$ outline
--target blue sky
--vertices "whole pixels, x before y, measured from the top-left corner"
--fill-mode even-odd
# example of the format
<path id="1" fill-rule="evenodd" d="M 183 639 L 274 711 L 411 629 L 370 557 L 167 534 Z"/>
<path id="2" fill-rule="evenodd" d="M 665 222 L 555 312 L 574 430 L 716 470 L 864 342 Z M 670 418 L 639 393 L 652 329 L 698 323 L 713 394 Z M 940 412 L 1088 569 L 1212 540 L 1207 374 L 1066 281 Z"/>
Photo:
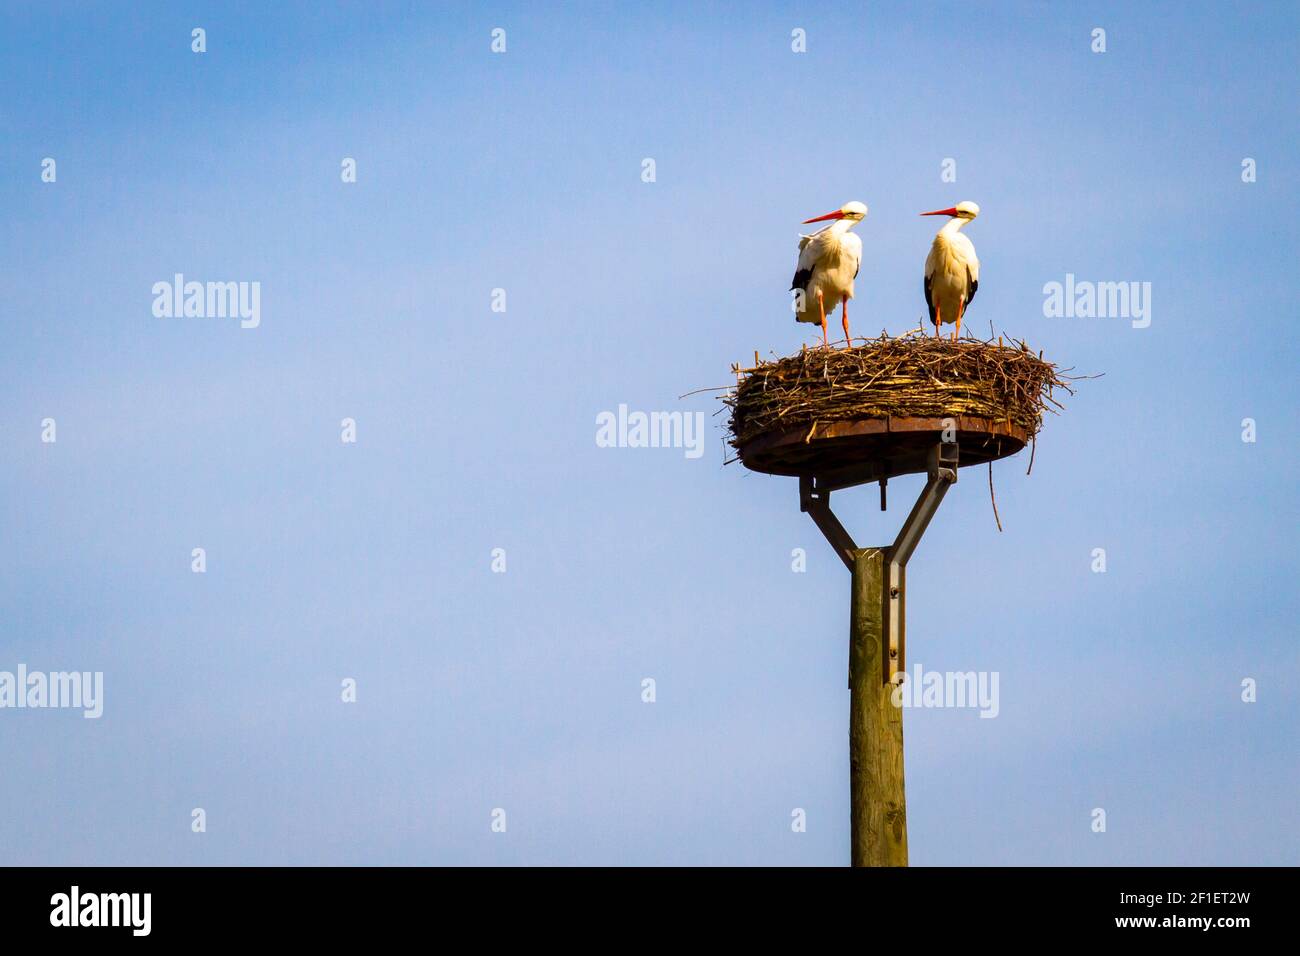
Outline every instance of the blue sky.
<path id="1" fill-rule="evenodd" d="M 1032 476 L 1018 457 L 994 468 L 1004 534 L 994 528 L 983 469 L 964 470 L 910 565 L 909 658 L 927 669 L 1000 672 L 1000 714 L 913 709 L 904 716 L 912 864 L 1294 864 L 1300 861 L 1294 449 L 1297 9 L 1293 4 L 989 5 L 519 5 L 5 4 L 0 28 L 0 296 L 6 315 L 0 354 L 0 669 L 104 671 L 104 714 L 0 709 L 0 862 L 80 864 L 847 863 L 847 575 L 798 505 L 795 483 L 727 466 L 716 397 L 684 392 L 728 384 L 730 363 L 812 342 L 785 298 L 800 221 L 856 198 L 869 204 L 853 329 L 900 333 L 920 323 L 922 265 L 937 221 L 915 214 L 971 198 L 983 276 L 967 325 L 1025 338 L 1057 363 L 1095 374 L 1042 433 Z M 151 286 L 180 272 L 193 279 L 261 282 L 261 325 L 153 316 Z M 619 406 L 710 415 L 706 452 L 596 447 L 595 418 Z M 1152 323 L 1043 317 L 1043 285 L 1065 278 L 1152 283 Z M 920 479 L 896 481 L 884 516 L 869 489 L 836 495 L 836 509 L 863 545 L 891 541 Z M 342 158 L 357 159 L 358 182 L 340 182 Z M 206 548 L 207 573 L 190 573 L 192 548 Z M 207 53 L 190 52 L 192 28 L 207 30 Z M 807 549 L 807 573 L 791 572 L 791 549 Z M 342 679 L 357 680 L 357 703 L 340 702 Z M 191 833 L 192 808 L 207 811 L 207 833 Z M 1258 681 L 1257 703 L 1239 700 L 1245 677 Z M 506 549 L 507 573 L 491 573 L 492 549 Z M 791 832 L 791 809 L 807 811 L 807 833 Z M 494 27 L 506 29 L 507 53 L 490 52 Z M 41 442 L 42 419 L 57 420 L 57 443 Z M 957 183 L 940 182 L 944 158 L 957 160 Z M 807 53 L 790 51 L 792 29 L 807 31 Z M 1091 832 L 1094 807 L 1107 810 L 1107 833 Z M 507 810 L 507 833 L 489 829 L 495 807 Z M 492 289 L 507 290 L 507 312 L 490 310 Z"/>

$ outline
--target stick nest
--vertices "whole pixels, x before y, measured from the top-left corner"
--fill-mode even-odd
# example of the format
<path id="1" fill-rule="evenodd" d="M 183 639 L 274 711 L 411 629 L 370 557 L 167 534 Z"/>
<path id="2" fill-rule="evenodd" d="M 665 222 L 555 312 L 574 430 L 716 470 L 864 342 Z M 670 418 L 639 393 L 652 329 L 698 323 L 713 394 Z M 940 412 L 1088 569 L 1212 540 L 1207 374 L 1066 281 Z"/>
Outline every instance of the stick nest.
<path id="1" fill-rule="evenodd" d="M 722 399 L 730 409 L 730 443 L 737 449 L 762 434 L 796 428 L 811 430 L 815 425 L 868 418 L 970 415 L 1014 423 L 1035 435 L 1042 426 L 1043 412 L 1063 408 L 1054 398 L 1056 388 L 1074 394 L 1068 383 L 1074 380 L 1020 341 L 1006 346 L 991 340 L 936 338 L 918 333 L 893 339 L 883 335 L 850 349 L 818 347 L 772 361 L 757 361 L 753 369 L 734 368 L 739 384 Z"/>

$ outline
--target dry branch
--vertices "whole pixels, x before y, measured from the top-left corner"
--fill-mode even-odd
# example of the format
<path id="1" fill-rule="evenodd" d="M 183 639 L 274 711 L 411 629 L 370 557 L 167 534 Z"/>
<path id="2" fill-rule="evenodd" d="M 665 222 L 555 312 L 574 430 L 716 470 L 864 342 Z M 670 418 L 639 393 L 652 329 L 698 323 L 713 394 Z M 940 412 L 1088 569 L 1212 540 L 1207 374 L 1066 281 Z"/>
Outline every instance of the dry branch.
<path id="1" fill-rule="evenodd" d="M 1014 423 L 1035 435 L 1042 426 L 1043 412 L 1062 407 L 1051 394 L 1058 387 L 1073 395 L 1069 382 L 1075 380 L 1020 342 L 1010 345 L 972 339 L 954 340 L 913 334 L 897 338 L 882 336 L 850 349 L 815 348 L 772 361 L 758 361 L 752 369 L 736 368 L 739 384 L 722 398 L 730 410 L 731 445 L 736 448 L 767 432 L 829 423 L 863 418 L 973 416 Z"/>

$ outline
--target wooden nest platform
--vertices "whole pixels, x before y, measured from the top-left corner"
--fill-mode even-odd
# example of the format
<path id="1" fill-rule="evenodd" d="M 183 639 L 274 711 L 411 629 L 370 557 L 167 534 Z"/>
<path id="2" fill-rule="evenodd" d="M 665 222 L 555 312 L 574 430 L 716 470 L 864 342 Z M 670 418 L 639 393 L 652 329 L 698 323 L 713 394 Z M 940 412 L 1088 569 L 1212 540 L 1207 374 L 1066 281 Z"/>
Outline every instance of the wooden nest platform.
<path id="1" fill-rule="evenodd" d="M 982 464 L 1018 453 L 1042 427 L 1043 413 L 1061 407 L 1052 395 L 1057 388 L 1072 392 L 1061 372 L 1022 342 L 959 340 L 915 334 L 898 338 L 883 336 L 848 349 L 818 347 L 772 361 L 757 361 L 752 369 L 735 368 L 739 383 L 723 400 L 730 409 L 731 444 L 745 467 L 768 474 L 816 478 L 842 486 L 927 471 L 928 456 L 946 427 L 955 426 L 961 466 Z"/>

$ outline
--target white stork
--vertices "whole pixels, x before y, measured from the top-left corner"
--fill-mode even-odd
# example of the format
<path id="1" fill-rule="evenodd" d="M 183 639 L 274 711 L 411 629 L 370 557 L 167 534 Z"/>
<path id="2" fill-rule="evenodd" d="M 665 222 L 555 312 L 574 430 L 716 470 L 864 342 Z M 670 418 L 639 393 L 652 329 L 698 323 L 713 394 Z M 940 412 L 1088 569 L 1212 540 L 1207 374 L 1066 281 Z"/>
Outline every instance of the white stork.
<path id="1" fill-rule="evenodd" d="M 837 304 L 842 303 L 846 348 L 851 346 L 847 313 L 847 301 L 854 296 L 854 281 L 859 271 L 862 249 L 861 239 L 850 231 L 867 216 L 868 208 L 864 203 L 854 201 L 831 213 L 805 220 L 805 224 L 834 219 L 831 225 L 810 236 L 800 236 L 798 265 L 792 281 L 791 290 L 799 290 L 795 303 L 796 318 L 798 322 L 820 323 L 825 344 L 829 345 L 827 336 L 826 313 L 833 313 Z"/>
<path id="2" fill-rule="evenodd" d="M 923 213 L 919 215 L 944 215 L 952 217 L 939 231 L 935 237 L 925 265 L 924 288 L 930 319 L 935 324 L 936 338 L 940 333 L 940 322 L 956 322 L 953 340 L 958 338 L 964 312 L 974 297 L 978 287 L 979 263 L 973 243 L 959 231 L 966 223 L 979 215 L 979 206 L 972 202 L 964 201 L 951 208 Z"/>

